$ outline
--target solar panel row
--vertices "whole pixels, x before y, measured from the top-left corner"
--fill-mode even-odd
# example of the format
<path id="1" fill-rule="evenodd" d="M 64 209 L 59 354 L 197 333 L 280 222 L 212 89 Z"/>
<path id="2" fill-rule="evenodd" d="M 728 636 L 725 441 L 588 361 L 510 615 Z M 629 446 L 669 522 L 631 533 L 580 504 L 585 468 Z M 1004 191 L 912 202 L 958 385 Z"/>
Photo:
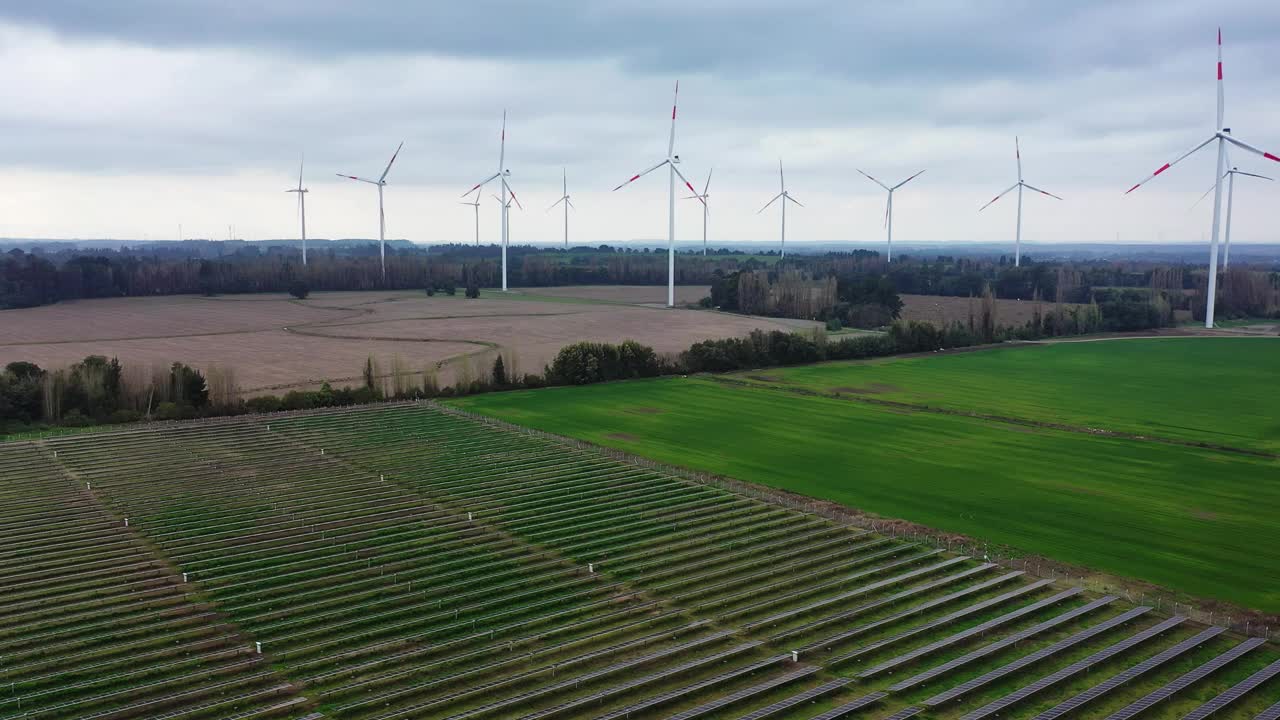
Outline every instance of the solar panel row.
<path id="1" fill-rule="evenodd" d="M 1254 718 L 1254 720 L 1280 720 L 1280 702 L 1278 702 L 1265 710 Z"/>
<path id="2" fill-rule="evenodd" d="M 874 692 L 832 709 L 813 717 L 809 720 L 836 720 L 844 717 L 853 712 L 864 708 L 874 704 L 888 696 L 883 692 Z"/>
<path id="3" fill-rule="evenodd" d="M 1185 621 L 1186 616 L 1174 616 L 1150 628 L 1146 629 L 1072 664 L 964 715 L 960 720 L 980 720 L 996 713 L 1072 676 L 1084 671 L 1094 665 L 1126 651 L 1139 644 L 1153 638 Z"/>
<path id="4" fill-rule="evenodd" d="M 1223 627 L 1210 627 L 1192 637 L 1179 643 L 1120 672 L 1082 692 L 1035 716 L 1035 720 L 1053 720 L 1107 694 L 1130 681 L 1183 654 L 1225 631 Z"/>
<path id="5" fill-rule="evenodd" d="M 1085 641 L 1150 611 L 1151 607 L 1139 607 L 1090 627 L 1049 646 L 1007 664 L 925 700 L 923 704 L 930 707 L 949 702 L 974 690 L 1050 657 L 1063 650 Z"/>
<path id="6" fill-rule="evenodd" d="M 860 673 L 861 678 L 870 678 L 883 672 L 926 656 L 943 649 L 981 635 L 987 632 L 1032 614 L 1074 595 L 1074 588 L 1017 609 L 901 655 L 883 662 Z"/>
<path id="7" fill-rule="evenodd" d="M 763 682 L 721 697 L 685 711 L 669 716 L 668 720 L 690 720 L 774 689 L 786 684 L 817 673 L 821 668 L 814 666 L 809 666 Z"/>
<path id="8" fill-rule="evenodd" d="M 762 661 L 717 675 L 712 678 L 656 695 L 601 716 L 596 720 L 615 720 L 628 717 L 632 714 L 668 703 L 682 697 L 729 681 L 778 664 L 791 658 L 789 653 L 772 657 Z"/>
<path id="9" fill-rule="evenodd" d="M 742 716 L 736 720 L 760 720 L 777 715 L 794 707 L 810 701 L 839 689 L 850 683 L 852 679 L 839 678 L 789 697 L 767 706 L 756 710 Z"/>
<path id="10" fill-rule="evenodd" d="M 1242 697 L 1258 686 L 1280 673 L 1280 660 L 1276 660 L 1194 710 L 1186 715 L 1182 720 L 1204 720 L 1228 705 Z M 1275 707 L 1280 709 L 1280 703 Z"/>
<path id="11" fill-rule="evenodd" d="M 1248 638 L 1214 658 L 1108 716 L 1107 720 L 1127 720 L 1148 709 L 1232 662 L 1266 642 L 1261 638 Z"/>

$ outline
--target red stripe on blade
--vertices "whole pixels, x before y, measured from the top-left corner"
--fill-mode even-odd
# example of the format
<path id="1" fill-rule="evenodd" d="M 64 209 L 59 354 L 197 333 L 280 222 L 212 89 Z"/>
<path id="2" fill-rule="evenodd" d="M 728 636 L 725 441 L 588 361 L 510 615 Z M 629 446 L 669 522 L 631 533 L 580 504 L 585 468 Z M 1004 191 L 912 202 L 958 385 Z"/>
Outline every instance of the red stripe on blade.
<path id="1" fill-rule="evenodd" d="M 686 181 L 686 185 L 692 193 L 696 196 L 697 196 L 696 190 L 687 182 Z"/>
<path id="2" fill-rule="evenodd" d="M 1153 177 L 1157 176 L 1169 168 L 1170 164 L 1167 163 L 1153 173 Z"/>
<path id="3" fill-rule="evenodd" d="M 639 178 L 641 176 L 638 174 L 630 178 L 627 182 L 631 182 Z"/>
<path id="4" fill-rule="evenodd" d="M 1132 192 L 1140 187 L 1141 183 L 1139 183 L 1134 186 L 1128 190 L 1125 194 L 1128 194 Z"/>
<path id="5" fill-rule="evenodd" d="M 1217 67 L 1217 77 L 1219 81 L 1223 80 L 1223 66 L 1222 62 L 1218 62 Z"/>

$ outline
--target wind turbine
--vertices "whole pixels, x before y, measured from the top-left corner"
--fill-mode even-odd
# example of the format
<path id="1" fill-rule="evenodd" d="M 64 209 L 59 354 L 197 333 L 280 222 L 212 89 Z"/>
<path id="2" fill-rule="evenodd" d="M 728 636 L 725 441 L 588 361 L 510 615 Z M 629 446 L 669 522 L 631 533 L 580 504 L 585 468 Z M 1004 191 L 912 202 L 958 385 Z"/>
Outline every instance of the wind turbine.
<path id="1" fill-rule="evenodd" d="M 475 202 L 470 202 L 462 201 L 460 204 L 471 206 L 475 209 L 475 245 L 479 247 L 479 210 L 480 204 L 479 199 L 481 193 L 477 192 Z"/>
<path id="2" fill-rule="evenodd" d="M 780 193 L 775 196 L 763 207 L 756 214 L 761 213 L 776 201 L 783 200 L 780 204 L 781 212 L 781 258 L 785 259 L 786 217 L 786 202 L 790 201 L 803 208 L 801 203 L 793 198 L 787 191 L 785 187 L 785 182 L 781 158 L 779 161 Z"/>
<path id="3" fill-rule="evenodd" d="M 1228 180 L 1227 205 L 1225 224 L 1223 267 L 1224 271 L 1229 265 L 1229 256 L 1232 220 L 1234 181 L 1236 175 L 1257 178 L 1270 181 L 1274 178 L 1242 171 L 1233 165 L 1224 175 Z M 1216 182 L 1193 204 L 1193 208 L 1206 198 L 1216 188 Z"/>
<path id="4" fill-rule="evenodd" d="M 675 177 L 678 175 L 692 193 L 697 194 L 693 187 L 676 166 L 680 163 L 680 157 L 674 153 L 675 126 L 679 84 L 677 80 L 675 87 L 668 151 L 666 159 L 651 167 L 634 175 L 625 182 L 614 188 L 615 192 L 643 176 L 666 165 L 669 169 L 669 232 L 668 255 L 668 307 L 674 307 L 674 246 L 675 224 Z"/>
<path id="5" fill-rule="evenodd" d="M 472 192 L 478 192 L 483 186 L 496 179 L 500 179 L 500 197 L 495 196 L 499 200 L 501 217 L 502 291 L 506 292 L 508 288 L 507 276 L 508 223 L 510 203 L 507 199 L 508 193 L 517 206 L 522 208 L 507 180 L 510 175 L 510 171 L 504 167 L 505 163 L 505 134 L 506 112 L 504 109 L 500 139 L 500 154 L 497 172 L 478 183 L 462 195 L 465 197 Z"/>
<path id="6" fill-rule="evenodd" d="M 707 256 L 707 229 L 709 209 L 707 201 L 709 197 L 709 184 L 714 169 L 710 170 L 702 194 L 695 193 L 683 199 L 697 199 L 701 201 L 703 206 L 703 255 Z"/>
<path id="7" fill-rule="evenodd" d="M 885 223 L 887 228 L 887 261 L 892 262 L 892 238 L 893 222 L 892 218 L 893 200 L 893 193 L 900 188 L 924 172 L 923 170 L 911 176 L 905 180 L 891 187 L 886 185 L 875 178 L 864 172 L 859 169 L 858 172 L 886 190 L 888 194 L 886 209 Z"/>
<path id="8" fill-rule="evenodd" d="M 564 248 L 568 249 L 569 224 L 568 219 L 568 210 L 573 207 L 567 189 L 567 171 L 562 170 L 563 174 L 562 181 L 563 186 L 562 197 L 550 206 L 547 210 L 548 212 L 557 205 L 564 204 Z"/>
<path id="9" fill-rule="evenodd" d="M 1231 144 L 1270 160 L 1280 162 L 1280 158 L 1270 152 L 1265 152 L 1232 137 L 1230 128 L 1224 127 L 1225 101 L 1223 80 L 1222 35 L 1220 27 L 1218 31 L 1217 88 L 1217 123 L 1214 135 L 1173 161 L 1163 165 L 1151 175 L 1126 191 L 1126 195 L 1132 192 L 1180 162 L 1216 140 L 1217 144 L 1217 159 L 1214 189 L 1214 207 L 1205 321 L 1205 328 L 1212 328 L 1214 324 L 1214 311 L 1216 296 L 1218 245 L 1222 206 L 1222 186 L 1221 181 L 1225 174 L 1226 156 L 1226 144 Z"/>
<path id="10" fill-rule="evenodd" d="M 379 215 L 379 248 L 380 254 L 381 276 L 384 283 L 386 279 L 385 256 L 385 219 L 383 199 L 383 189 L 387 183 L 385 179 L 404 144 L 402 140 L 377 181 L 354 176 L 337 173 L 338 176 L 362 182 L 373 184 L 378 187 Z"/>
<path id="11" fill-rule="evenodd" d="M 1035 187 L 1024 182 L 1020 154 L 1020 142 L 1015 136 L 1015 152 L 1017 160 L 1018 178 L 1017 183 L 1004 191 L 980 208 L 979 213 L 1005 195 L 1016 188 L 1018 192 L 1017 217 L 1015 247 L 1015 267 L 1020 266 L 1020 246 L 1022 219 L 1023 187 L 1056 199 L 1062 200 L 1061 197 Z"/>
<path id="12" fill-rule="evenodd" d="M 301 223 L 302 263 L 306 267 L 307 261 L 306 231 L 305 214 L 305 195 L 308 191 L 303 185 L 303 159 L 300 163 L 298 186 L 285 192 L 296 193 L 298 198 Z"/>

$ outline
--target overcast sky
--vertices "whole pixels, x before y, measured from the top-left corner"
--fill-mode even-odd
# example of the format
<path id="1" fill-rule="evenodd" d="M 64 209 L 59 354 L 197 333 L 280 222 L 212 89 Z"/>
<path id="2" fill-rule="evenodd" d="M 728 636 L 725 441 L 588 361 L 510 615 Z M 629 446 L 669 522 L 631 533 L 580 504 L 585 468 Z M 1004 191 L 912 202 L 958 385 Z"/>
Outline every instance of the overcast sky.
<path id="1" fill-rule="evenodd" d="M 1211 225 L 1212 200 L 1188 208 L 1213 181 L 1213 152 L 1204 151 L 1131 196 L 1122 191 L 1214 132 L 1215 27 L 1224 27 L 1228 124 L 1237 137 L 1280 155 L 1280 4 L 1274 0 L 1013 2 L 676 0 L 570 2 L 274 0 L 0 0 L 0 237 L 145 238 L 225 237 L 230 223 L 248 240 L 297 236 L 297 207 L 289 188 L 305 152 L 309 234 L 314 237 L 377 237 L 376 189 L 334 176 L 336 172 L 377 177 L 400 140 L 406 142 L 386 188 L 388 236 L 423 242 L 470 241 L 474 233 L 472 209 L 459 204 L 461 192 L 496 170 L 502 111 L 508 109 L 507 164 L 525 210 L 512 212 L 512 242 L 560 240 L 563 216 L 544 210 L 559 197 L 562 167 L 577 211 L 569 218 L 575 243 L 666 238 L 666 172 L 655 173 L 616 193 L 612 187 L 665 155 L 674 82 L 681 86 L 676 145 L 684 173 L 700 187 L 712 166 L 711 239 L 777 243 L 777 209 L 755 213 L 778 189 L 778 158 L 786 165 L 788 190 L 806 206 L 788 213 L 789 240 L 883 240 L 884 193 L 854 168 L 893 184 L 925 167 L 928 171 L 895 195 L 895 241 L 1000 241 L 1013 239 L 1013 194 L 979 214 L 978 207 L 1015 181 L 1014 136 L 1021 136 L 1026 181 L 1064 197 L 1063 202 L 1037 195 L 1025 199 L 1025 241 L 1198 241 Z M 1280 187 L 1257 180 L 1237 183 L 1233 240 L 1280 242 L 1274 210 Z M 677 239 L 700 240 L 702 217 L 694 202 L 679 203 Z M 482 241 L 497 240 L 498 203 L 486 195 L 481 210 Z M 1236 152 L 1240 169 L 1280 176 L 1280 165 Z"/>

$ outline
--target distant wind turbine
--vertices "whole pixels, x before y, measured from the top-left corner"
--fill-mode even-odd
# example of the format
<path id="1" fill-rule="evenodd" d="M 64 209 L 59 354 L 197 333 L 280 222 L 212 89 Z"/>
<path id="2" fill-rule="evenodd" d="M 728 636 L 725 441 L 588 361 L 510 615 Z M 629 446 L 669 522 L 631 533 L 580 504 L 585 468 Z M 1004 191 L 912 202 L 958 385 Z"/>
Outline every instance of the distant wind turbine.
<path id="1" fill-rule="evenodd" d="M 1234 166 L 1223 175 L 1228 178 L 1227 204 L 1225 226 L 1223 265 L 1224 270 L 1229 267 L 1229 257 L 1231 234 L 1234 187 L 1235 176 L 1238 175 L 1272 181 L 1271 177 L 1245 172 Z M 1216 182 L 1193 204 L 1193 208 L 1216 190 Z"/>
<path id="2" fill-rule="evenodd" d="M 508 192 L 517 206 L 522 208 L 507 180 L 510 175 L 510 170 L 505 168 L 505 136 L 506 112 L 504 109 L 500 139 L 500 154 L 497 172 L 478 183 L 465 193 L 463 197 L 480 190 L 483 186 L 496 179 L 500 179 L 500 197 L 495 196 L 499 200 L 501 220 L 502 291 L 506 292 L 508 288 L 507 269 L 508 231 L 510 201 L 507 200 Z"/>
<path id="3" fill-rule="evenodd" d="M 708 172 L 707 178 L 702 194 L 695 193 L 683 199 L 696 199 L 702 201 L 703 211 L 703 255 L 707 256 L 707 231 L 709 208 L 708 202 L 709 196 L 709 185 L 714 168 Z"/>
<path id="4" fill-rule="evenodd" d="M 888 197 L 886 206 L 885 223 L 887 230 L 887 261 L 892 262 L 893 205 L 893 193 L 900 188 L 926 171 L 922 170 L 899 183 L 891 187 L 886 185 L 875 178 L 864 172 L 859 169 L 858 172 L 877 184 L 887 191 Z"/>
<path id="5" fill-rule="evenodd" d="M 1022 219 L 1022 204 L 1023 188 L 1025 188 L 1056 199 L 1063 200 L 1058 196 L 1025 183 L 1023 179 L 1019 140 L 1015 136 L 1015 152 L 1017 160 L 1018 182 L 998 195 L 979 209 L 979 213 L 1005 195 L 1016 188 L 1018 192 L 1015 250 L 1015 267 L 1020 266 L 1020 246 Z"/>
<path id="6" fill-rule="evenodd" d="M 286 191 L 292 193 L 297 193 L 300 216 L 301 228 L 302 258 L 302 263 L 305 267 L 307 262 L 306 227 L 305 204 L 305 195 L 308 191 L 303 185 L 303 170 L 304 158 L 300 163 L 298 183 L 297 187 Z"/>
<path id="7" fill-rule="evenodd" d="M 475 245 L 479 247 L 479 220 L 480 194 L 477 190 L 475 202 L 462 201 L 460 204 L 471 206 L 474 208 L 475 216 Z"/>
<path id="8" fill-rule="evenodd" d="M 1173 161 L 1163 165 L 1147 178 L 1130 188 L 1125 194 L 1129 194 L 1183 160 L 1216 140 L 1217 144 L 1217 160 L 1214 189 L 1215 196 L 1205 321 L 1205 328 L 1212 328 L 1214 324 L 1214 312 L 1216 296 L 1218 248 L 1222 206 L 1222 179 L 1226 173 L 1226 147 L 1228 143 L 1270 160 L 1280 162 L 1280 157 L 1256 148 L 1232 137 L 1230 128 L 1224 127 L 1225 101 L 1223 80 L 1222 33 L 1219 27 L 1218 34 L 1217 65 L 1217 121 L 1214 135 Z"/>
<path id="9" fill-rule="evenodd" d="M 780 204 L 781 212 L 781 258 L 785 259 L 786 217 L 786 205 L 787 201 L 792 202 L 801 207 L 804 207 L 801 203 L 793 198 L 786 189 L 781 158 L 779 162 L 780 193 L 776 195 L 757 212 L 757 215 L 761 213 L 776 201 L 783 200 Z"/>
<path id="10" fill-rule="evenodd" d="M 549 211 L 562 203 L 564 204 L 564 247 L 568 250 L 569 226 L 568 213 L 569 209 L 574 207 L 571 202 L 567 189 L 567 171 L 562 170 L 562 196 L 546 210 Z"/>
<path id="11" fill-rule="evenodd" d="M 381 276 L 384 283 L 386 279 L 385 254 L 385 219 L 383 199 L 383 189 L 387 183 L 385 179 L 404 144 L 402 140 L 377 181 L 354 176 L 337 173 L 338 176 L 362 182 L 373 184 L 378 187 L 379 215 L 379 248 L 380 254 Z"/>
<path id="12" fill-rule="evenodd" d="M 674 247 L 675 225 L 675 177 L 678 176 L 695 196 L 697 192 L 676 166 L 680 163 L 680 157 L 674 153 L 675 126 L 679 84 L 677 80 L 675 87 L 667 158 L 653 166 L 634 175 L 614 189 L 614 192 L 628 185 L 643 176 L 666 165 L 669 169 L 669 222 L 668 255 L 668 307 L 674 307 L 674 270 L 675 258 Z"/>

